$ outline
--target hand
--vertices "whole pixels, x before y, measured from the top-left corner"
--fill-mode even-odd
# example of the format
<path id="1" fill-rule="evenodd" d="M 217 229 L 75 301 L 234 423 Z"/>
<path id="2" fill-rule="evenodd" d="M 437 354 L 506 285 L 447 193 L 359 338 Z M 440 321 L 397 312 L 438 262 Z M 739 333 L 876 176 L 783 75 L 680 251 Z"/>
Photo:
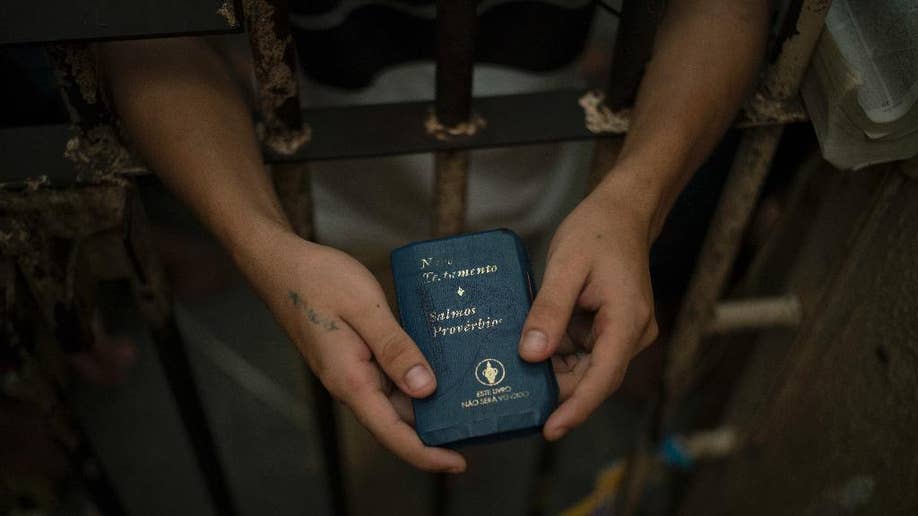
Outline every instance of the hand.
<path id="1" fill-rule="evenodd" d="M 465 460 L 459 453 L 441 448 L 426 447 L 412 428 L 413 414 L 408 397 L 424 398 L 434 392 L 437 383 L 430 366 L 414 343 L 395 320 L 379 284 L 367 269 L 345 253 L 302 240 L 287 230 L 270 239 L 269 254 L 237 260 L 294 342 L 312 369 L 333 397 L 348 406 L 377 440 L 402 459 L 423 470 L 461 473 L 466 467 Z"/>
<path id="2" fill-rule="evenodd" d="M 538 362 L 551 358 L 559 386 L 561 403 L 545 423 L 543 431 L 546 440 L 556 440 L 581 423 L 620 385 L 630 359 L 656 339 L 657 332 L 649 270 L 649 251 L 651 240 L 651 210 L 641 210 L 639 198 L 607 181 L 581 202 L 560 225 L 550 244 L 543 282 L 524 325 L 519 348 L 520 355 L 527 361 Z"/>

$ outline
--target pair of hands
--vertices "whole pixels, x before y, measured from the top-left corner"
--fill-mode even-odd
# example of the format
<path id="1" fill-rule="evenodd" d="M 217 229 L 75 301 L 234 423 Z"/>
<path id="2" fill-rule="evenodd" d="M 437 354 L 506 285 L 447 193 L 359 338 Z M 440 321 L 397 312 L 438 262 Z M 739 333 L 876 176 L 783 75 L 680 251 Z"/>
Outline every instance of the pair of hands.
<path id="1" fill-rule="evenodd" d="M 533 363 L 551 358 L 559 386 L 561 403 L 543 426 L 544 438 L 555 441 L 583 422 L 618 387 L 633 356 L 653 341 L 657 334 L 649 272 L 650 217 L 631 207 L 609 189 L 598 188 L 572 211 L 557 230 L 551 243 L 542 285 L 523 328 L 519 349 L 522 358 Z M 423 470 L 461 473 L 466 467 L 465 459 L 456 451 L 425 446 L 414 431 L 410 397 L 423 398 L 433 393 L 437 382 L 426 359 L 394 318 L 379 283 L 365 267 L 343 252 L 301 240 L 287 231 L 272 254 L 287 262 L 273 265 L 273 288 L 259 290 L 310 366 L 334 398 L 347 405 L 376 439 L 399 457 Z"/>

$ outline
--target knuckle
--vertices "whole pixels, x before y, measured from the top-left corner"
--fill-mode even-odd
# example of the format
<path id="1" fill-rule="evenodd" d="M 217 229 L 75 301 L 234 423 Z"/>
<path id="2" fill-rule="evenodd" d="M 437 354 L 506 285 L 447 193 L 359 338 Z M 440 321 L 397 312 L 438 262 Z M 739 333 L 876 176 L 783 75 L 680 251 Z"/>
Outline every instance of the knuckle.
<path id="1" fill-rule="evenodd" d="M 552 321 L 558 318 L 563 313 L 563 307 L 556 302 L 545 299 L 540 300 L 536 299 L 530 310 L 528 318 L 528 326 L 546 330 L 550 330 L 552 325 Z"/>
<path id="2" fill-rule="evenodd" d="M 346 401 L 341 390 L 336 377 L 330 373 L 329 369 L 314 369 L 315 373 L 319 380 L 325 387 L 331 397 L 338 402 L 345 403 Z"/>
<path id="3" fill-rule="evenodd" d="M 381 364 L 392 367 L 415 359 L 418 352 L 407 336 L 398 332 L 395 332 L 382 339 L 378 349 L 378 354 L 377 358 Z"/>
<path id="4" fill-rule="evenodd" d="M 347 368 L 333 374 L 329 380 L 332 386 L 328 389 L 341 400 L 348 400 L 365 391 L 369 385 L 369 382 L 365 375 L 359 370 L 354 368 Z"/>
<path id="5" fill-rule="evenodd" d="M 611 376 L 609 391 L 608 390 L 607 396 L 615 392 L 623 383 L 626 372 L 626 368 L 622 367 L 622 368 L 616 370 Z"/>
<path id="6" fill-rule="evenodd" d="M 650 345 L 656 340 L 659 335 L 659 327 L 657 322 L 655 318 L 652 318 L 648 325 L 645 336 L 645 342 L 643 343 L 643 347 L 646 347 Z"/>
<path id="7" fill-rule="evenodd" d="M 635 304 L 635 314 L 636 318 L 642 325 L 646 325 L 650 321 L 652 320 L 654 315 L 653 304 L 645 299 L 640 302 Z"/>

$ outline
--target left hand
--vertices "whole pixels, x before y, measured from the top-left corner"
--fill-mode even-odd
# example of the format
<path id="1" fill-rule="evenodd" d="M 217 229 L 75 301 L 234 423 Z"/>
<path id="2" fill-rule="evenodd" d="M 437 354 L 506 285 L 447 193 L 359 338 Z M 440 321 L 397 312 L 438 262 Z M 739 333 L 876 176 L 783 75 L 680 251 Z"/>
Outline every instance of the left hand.
<path id="1" fill-rule="evenodd" d="M 615 181 L 606 181 L 578 205 L 559 226 L 550 244 L 543 282 L 524 325 L 519 348 L 520 355 L 527 361 L 538 362 L 551 358 L 559 386 L 561 403 L 545 423 L 543 433 L 547 440 L 556 440 L 581 423 L 620 385 L 630 360 L 656 338 L 658 330 L 654 315 L 653 295 L 649 270 L 649 250 L 652 238 L 651 224 L 653 203 L 644 201 L 629 188 Z"/>

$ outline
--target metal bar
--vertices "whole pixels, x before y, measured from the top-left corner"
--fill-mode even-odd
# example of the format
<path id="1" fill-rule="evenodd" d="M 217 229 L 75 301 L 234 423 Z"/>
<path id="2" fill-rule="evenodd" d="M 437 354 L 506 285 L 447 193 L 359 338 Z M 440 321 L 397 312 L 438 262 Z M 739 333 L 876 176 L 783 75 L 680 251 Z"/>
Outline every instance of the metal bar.
<path id="1" fill-rule="evenodd" d="M 270 166 L 273 182 L 283 209 L 291 223 L 296 234 L 305 239 L 314 239 L 312 188 L 307 163 L 278 163 Z"/>
<path id="2" fill-rule="evenodd" d="M 437 0 L 436 38 L 436 96 L 435 105 L 437 117 L 440 123 L 446 126 L 455 126 L 468 121 L 471 114 L 471 100 L 477 19 L 476 1 L 471 0 Z"/>
<path id="3" fill-rule="evenodd" d="M 562 90 L 536 93 L 474 98 L 473 103 L 474 113 L 488 121 L 487 129 L 460 137 L 434 138 L 417 122 L 429 115 L 430 102 L 416 102 L 309 109 L 302 112 L 303 118 L 309 120 L 313 131 L 312 139 L 293 154 L 283 155 L 266 146 L 262 149 L 268 163 L 296 162 L 373 157 L 452 150 L 501 147 L 531 144 L 595 139 L 614 133 L 592 132 L 585 126 L 585 112 L 578 102 L 588 92 L 584 90 Z M 80 131 L 64 124 L 0 129 L 0 155 L 5 156 L 7 165 L 0 171 L 0 189 L 19 189 L 43 181 L 52 186 L 75 185 L 74 162 L 59 153 L 47 153 L 48 147 L 66 149 L 69 144 L 78 142 Z M 777 103 L 777 109 L 762 113 L 748 110 L 737 120 L 736 127 L 742 128 L 806 121 L 805 115 L 797 102 Z M 146 172 L 141 164 L 129 159 L 119 160 L 113 164 L 118 175 Z M 627 126 L 627 111 L 613 113 L 622 120 L 620 135 Z M 98 182 L 94 175 L 81 182 Z"/>
<path id="4" fill-rule="evenodd" d="M 257 85 L 256 96 L 260 119 L 256 126 L 260 138 L 266 146 L 278 155 L 289 155 L 294 153 L 310 139 L 310 129 L 303 124 L 297 79 L 297 68 L 295 46 L 290 32 L 288 16 L 289 12 L 286 0 L 244 0 L 244 13 L 252 54 Z"/>
<path id="5" fill-rule="evenodd" d="M 441 130 L 433 135 L 436 140 L 463 139 L 477 132 L 478 127 L 472 120 L 472 87 L 477 19 L 476 1 L 468 0 L 437 0 L 436 44 L 436 94 L 433 126 Z M 463 229 L 466 206 L 468 155 L 466 151 L 443 151 L 434 155 L 435 178 L 435 201 L 433 233 L 436 237 L 459 233 Z"/>
<path id="6" fill-rule="evenodd" d="M 85 488 L 94 504 L 98 507 L 100 514 L 104 516 L 120 516 L 128 514 L 121 498 L 105 469 L 81 428 L 75 423 L 76 430 L 80 436 L 79 446 L 72 453 L 70 459 L 74 470 L 78 472 L 81 482 Z"/>
<path id="7" fill-rule="evenodd" d="M 657 27 L 662 16 L 663 8 L 659 1 L 623 0 L 621 14 L 616 34 L 615 44 L 609 68 L 610 78 L 605 95 L 605 106 L 614 112 L 621 112 L 632 105 L 642 78 L 645 66 L 651 55 Z M 588 185 L 590 192 L 612 168 L 618 157 L 623 142 L 621 137 L 607 137 L 598 139 L 595 144 Z"/>
<path id="8" fill-rule="evenodd" d="M 235 21 L 233 1 L 207 0 L 135 0 L 131 2 L 112 2 L 105 0 L 86 0 L 79 2 L 60 0 L 35 0 L 30 2 L 5 2 L 0 20 L 0 45 L 29 44 L 68 41 L 87 41 L 222 34 L 238 32 L 239 26 Z"/>
<path id="9" fill-rule="evenodd" d="M 312 394 L 315 421 L 319 434 L 329 491 L 330 505 L 334 514 L 346 515 L 348 511 L 342 463 L 342 453 L 334 404 L 328 392 L 316 376 L 304 367 Z M 312 192 L 307 163 L 280 163 L 272 166 L 272 176 L 282 206 L 296 233 L 304 239 L 314 239 Z"/>
<path id="10" fill-rule="evenodd" d="M 289 28 L 287 0 L 244 0 L 244 9 L 257 83 L 256 95 L 260 116 L 256 129 L 267 154 L 279 157 L 289 157 L 301 150 L 311 137 L 311 129 L 304 124 L 297 80 L 297 67 L 295 47 Z M 321 446 L 328 482 L 330 505 L 334 514 L 346 515 L 348 511 L 345 492 L 340 446 L 334 403 L 321 382 L 307 369 L 308 381 L 313 397 L 316 422 L 321 439 Z M 311 187 L 308 166 L 303 163 L 278 163 L 271 168 L 276 190 L 284 210 L 297 234 L 304 239 L 313 239 L 314 233 Z M 341 135 L 341 142 L 346 142 L 348 137 Z"/>
<path id="11" fill-rule="evenodd" d="M 800 301 L 796 296 L 789 295 L 780 297 L 747 299 L 719 302 L 715 307 L 714 316 L 710 324 L 704 331 L 706 335 L 727 333 L 735 331 L 760 329 L 776 327 L 794 328 L 801 322 L 802 312 Z"/>
<path id="12" fill-rule="evenodd" d="M 183 339 L 176 325 L 173 314 L 170 314 L 162 326 L 153 330 L 153 338 L 166 378 L 194 452 L 201 472 L 217 514 L 236 515 L 238 511 L 234 502 L 210 424 L 206 416 Z"/>
<path id="13" fill-rule="evenodd" d="M 479 126 L 472 121 L 472 92 L 475 43 L 478 22 L 477 15 L 477 2 L 473 0 L 436 0 L 436 64 L 435 107 L 432 120 L 428 119 L 425 127 L 428 133 L 426 140 L 446 142 L 466 140 L 478 132 Z M 467 176 L 469 160 L 467 151 L 448 150 L 434 153 L 435 184 L 434 199 L 433 236 L 445 236 L 459 233 L 463 230 L 466 208 Z M 434 486 L 432 514 L 439 515 L 446 513 L 449 499 L 449 487 L 444 473 L 434 475 Z"/>
<path id="14" fill-rule="evenodd" d="M 435 194 L 435 217 L 434 236 L 440 236 L 453 235 L 461 232 L 463 227 L 466 204 L 468 157 L 468 151 L 447 151 L 435 153 L 434 160 L 436 173 Z"/>
<path id="15" fill-rule="evenodd" d="M 610 67 L 610 81 L 606 91 L 606 105 L 613 110 L 621 110 L 633 104 L 646 64 L 650 59 L 657 27 L 662 17 L 664 7 L 661 0 L 623 0 L 621 18 L 617 29 L 616 40 Z"/>
<path id="16" fill-rule="evenodd" d="M 707 235 L 693 276 L 684 299 L 669 346 L 670 352 L 665 373 L 666 397 L 664 404 L 664 421 L 668 419 L 673 407 L 690 386 L 696 359 L 701 350 L 702 335 L 714 316 L 714 309 L 717 298 L 721 295 L 739 248 L 741 238 L 750 217 L 782 132 L 783 126 L 751 128 L 746 131 L 740 144 L 717 210 Z M 825 0 L 804 0 L 795 21 L 796 31 L 782 44 L 781 53 L 773 66 L 769 68 L 764 83 L 766 91 L 780 101 L 796 93 L 805 68 L 814 49 L 830 2 Z"/>
<path id="17" fill-rule="evenodd" d="M 713 317 L 716 300 L 721 294 L 739 249 L 741 239 L 756 202 L 760 188 L 770 168 L 772 158 L 782 133 L 783 126 L 751 129 L 744 134 L 738 149 L 716 212 L 710 225 L 700 255 L 681 308 L 669 346 L 670 352 L 666 373 L 667 395 L 673 401 L 683 393 L 691 381 L 692 371 L 696 356 L 700 352 L 701 338 Z"/>

